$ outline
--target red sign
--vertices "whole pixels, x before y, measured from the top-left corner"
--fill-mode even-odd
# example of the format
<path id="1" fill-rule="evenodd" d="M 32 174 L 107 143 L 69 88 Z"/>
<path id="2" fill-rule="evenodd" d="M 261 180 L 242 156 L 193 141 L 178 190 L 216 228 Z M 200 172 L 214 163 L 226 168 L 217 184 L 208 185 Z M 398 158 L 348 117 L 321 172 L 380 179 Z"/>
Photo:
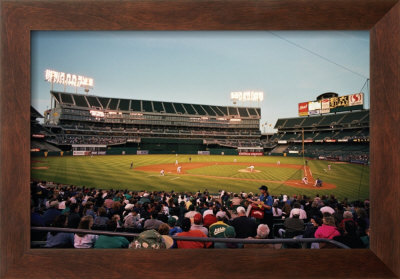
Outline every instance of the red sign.
<path id="1" fill-rule="evenodd" d="M 263 152 L 239 152 L 239 154 L 237 155 L 244 156 L 262 156 L 264 155 Z"/>
<path id="2" fill-rule="evenodd" d="M 324 141 L 326 142 L 336 142 L 336 139 L 328 139 L 326 140 Z"/>
<path id="3" fill-rule="evenodd" d="M 308 116 L 308 102 L 303 102 L 305 103 L 299 103 L 298 106 L 299 116 Z"/>

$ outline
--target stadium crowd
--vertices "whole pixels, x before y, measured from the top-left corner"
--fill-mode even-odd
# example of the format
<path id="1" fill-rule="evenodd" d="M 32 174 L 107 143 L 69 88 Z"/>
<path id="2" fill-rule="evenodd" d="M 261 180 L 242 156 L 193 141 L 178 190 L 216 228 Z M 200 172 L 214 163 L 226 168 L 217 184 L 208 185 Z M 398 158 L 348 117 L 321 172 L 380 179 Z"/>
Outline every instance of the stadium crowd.
<path id="1" fill-rule="evenodd" d="M 247 244 L 224 242 L 208 242 L 173 240 L 171 236 L 256 239 L 275 238 L 324 238 L 336 240 L 352 248 L 369 248 L 369 200 L 350 202 L 346 199 L 339 201 L 333 195 L 312 197 L 296 195 L 290 197 L 286 195 L 270 196 L 266 186 L 261 186 L 258 193 L 230 193 L 223 191 L 214 195 L 206 191 L 193 193 L 157 192 L 118 190 L 107 190 L 33 181 L 31 185 L 31 226 L 69 228 L 140 233 L 138 237 L 108 236 L 103 235 L 60 232 L 51 232 L 31 231 L 31 241 L 47 241 L 44 247 L 71 248 L 167 248 L 268 248 L 272 249 L 285 248 L 332 248 L 330 244 L 316 243 L 299 245 L 285 244 Z"/>

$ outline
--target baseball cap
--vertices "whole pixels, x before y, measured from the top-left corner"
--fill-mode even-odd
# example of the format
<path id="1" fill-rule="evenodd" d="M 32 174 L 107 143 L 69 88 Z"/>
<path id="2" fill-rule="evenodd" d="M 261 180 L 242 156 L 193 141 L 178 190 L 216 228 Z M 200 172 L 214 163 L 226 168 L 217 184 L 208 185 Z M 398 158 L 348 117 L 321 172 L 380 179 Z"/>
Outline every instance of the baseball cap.
<path id="1" fill-rule="evenodd" d="M 263 190 L 268 191 L 268 187 L 264 185 L 262 185 L 259 189 L 259 190 Z"/>
<path id="2" fill-rule="evenodd" d="M 176 221 L 176 218 L 175 218 L 171 216 L 171 217 L 168 218 L 168 224 L 170 227 L 174 227 L 176 223 L 177 219 Z"/>
<path id="3" fill-rule="evenodd" d="M 196 224 L 200 224 L 202 221 L 202 215 L 200 213 L 196 213 L 193 218 L 194 223 Z"/>

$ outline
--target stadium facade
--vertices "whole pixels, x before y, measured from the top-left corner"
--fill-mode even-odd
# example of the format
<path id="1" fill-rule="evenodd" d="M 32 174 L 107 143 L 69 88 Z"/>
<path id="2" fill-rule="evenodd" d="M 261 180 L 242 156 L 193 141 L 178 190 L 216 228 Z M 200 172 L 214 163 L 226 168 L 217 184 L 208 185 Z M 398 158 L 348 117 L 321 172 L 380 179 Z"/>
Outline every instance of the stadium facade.
<path id="1" fill-rule="evenodd" d="M 261 109 L 253 107 L 240 107 L 182 103 L 115 98 L 51 91 L 51 108 L 44 113 L 44 125 L 54 136 L 49 141 L 65 150 L 72 148 L 78 155 L 82 151 L 91 150 L 98 154 L 104 154 L 106 149 L 108 153 L 124 151 L 130 153 L 148 152 L 153 153 L 180 153 L 195 154 L 208 151 L 212 154 L 236 154 L 240 151 L 262 153 L 260 125 Z M 99 148 L 92 149 L 89 145 Z"/>
<path id="2" fill-rule="evenodd" d="M 261 109 L 257 107 L 224 106 L 130 99 L 126 99 L 51 91 L 51 108 L 42 115 L 32 108 L 31 116 L 32 130 L 32 150 L 37 155 L 46 152 L 69 155 L 108 154 L 185 154 L 268 155 L 302 156 L 324 159 L 365 163 L 369 161 L 369 110 L 363 109 L 363 105 L 344 106 L 345 96 L 340 97 L 335 93 L 330 92 L 329 97 L 333 98 L 330 111 L 312 111 L 313 106 L 309 105 L 308 114 L 304 114 L 304 103 L 299 104 L 299 117 L 279 118 L 274 127 L 278 132 L 269 136 L 261 135 L 260 129 Z M 35 119 L 44 117 L 44 126 L 40 125 Z"/>

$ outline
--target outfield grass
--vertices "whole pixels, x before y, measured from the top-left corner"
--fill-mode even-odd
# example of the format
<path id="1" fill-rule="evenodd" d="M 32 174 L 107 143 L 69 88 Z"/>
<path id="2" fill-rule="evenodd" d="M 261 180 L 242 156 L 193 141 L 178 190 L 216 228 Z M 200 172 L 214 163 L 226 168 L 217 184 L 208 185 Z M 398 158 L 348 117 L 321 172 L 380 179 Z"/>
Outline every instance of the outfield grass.
<path id="1" fill-rule="evenodd" d="M 78 156 L 39 158 L 33 158 L 32 167 L 48 167 L 48 169 L 32 169 L 31 175 L 33 179 L 52 181 L 58 183 L 100 188 L 104 189 L 161 190 L 181 192 L 182 191 L 194 191 L 207 189 L 215 193 L 222 189 L 232 192 L 258 192 L 258 187 L 263 184 L 269 185 L 271 195 L 286 194 L 291 195 L 298 194 L 315 195 L 316 193 L 323 194 L 334 194 L 341 199 L 346 197 L 351 200 L 369 198 L 369 167 L 352 164 L 339 164 L 331 163 L 332 167 L 331 171 L 327 170 L 328 161 L 309 160 L 308 163 L 314 178 L 319 177 L 322 181 L 335 184 L 337 188 L 332 190 L 316 189 L 303 189 L 291 187 L 284 184 L 285 180 L 300 180 L 303 175 L 302 170 L 282 167 L 278 168 L 261 166 L 255 169 L 261 172 L 249 173 L 244 173 L 237 171 L 245 168 L 253 163 L 275 163 L 279 160 L 282 165 L 287 164 L 303 165 L 303 158 L 266 156 L 259 157 L 245 156 L 159 155 L 127 155 L 113 156 L 109 155 L 88 157 Z M 159 164 L 174 164 L 176 159 L 181 163 L 188 163 L 190 156 L 192 163 L 208 162 L 213 164 L 208 166 L 187 170 L 186 173 L 191 175 L 180 175 L 168 172 L 165 176 L 159 176 L 159 171 L 149 172 L 136 170 L 137 167 Z M 217 162 L 227 162 L 231 163 L 236 159 L 238 165 L 222 165 Z M 257 181 L 239 180 L 241 179 L 257 179 Z M 131 161 L 134 165 L 134 169 L 130 169 Z"/>

